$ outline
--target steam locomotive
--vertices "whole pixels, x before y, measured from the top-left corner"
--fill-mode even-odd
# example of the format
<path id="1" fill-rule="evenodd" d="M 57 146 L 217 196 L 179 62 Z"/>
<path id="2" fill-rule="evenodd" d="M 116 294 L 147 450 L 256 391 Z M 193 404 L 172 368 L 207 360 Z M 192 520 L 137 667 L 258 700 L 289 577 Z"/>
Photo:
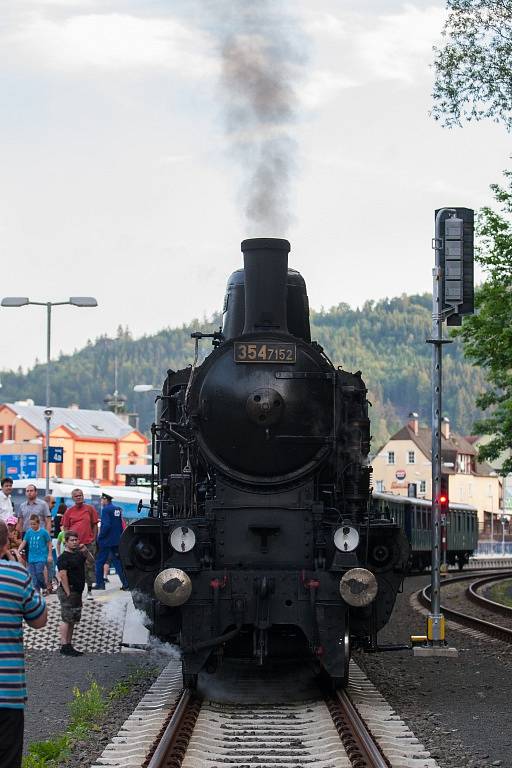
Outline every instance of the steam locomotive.
<path id="1" fill-rule="evenodd" d="M 335 688 L 346 685 L 352 644 L 376 646 L 376 633 L 389 619 L 409 555 L 408 543 L 400 526 L 384 513 L 374 512 L 370 506 L 369 428 L 367 391 L 360 372 L 350 373 L 333 366 L 321 346 L 310 338 L 308 297 L 302 275 L 288 267 L 289 241 L 257 238 L 243 241 L 244 268 L 234 272 L 228 281 L 221 331 L 211 334 L 194 333 L 196 354 L 193 366 L 167 373 L 152 430 L 154 466 L 153 496 L 147 516 L 131 523 L 123 534 L 120 552 L 135 604 L 147 612 L 155 635 L 180 645 L 185 685 L 194 686 L 200 669 L 214 670 L 225 654 L 255 658 L 261 665 L 274 658 L 314 659 Z M 214 349 L 198 365 L 198 346 L 202 339 L 210 338 Z"/>

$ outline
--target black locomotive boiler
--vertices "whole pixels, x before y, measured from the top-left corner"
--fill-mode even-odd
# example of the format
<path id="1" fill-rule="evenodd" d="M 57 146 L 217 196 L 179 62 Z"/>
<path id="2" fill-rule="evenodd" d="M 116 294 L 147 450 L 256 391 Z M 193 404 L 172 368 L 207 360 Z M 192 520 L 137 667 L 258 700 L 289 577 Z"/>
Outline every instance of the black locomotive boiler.
<path id="1" fill-rule="evenodd" d="M 136 605 L 147 611 L 154 634 L 181 646 L 185 684 L 193 685 L 202 667 L 213 669 L 225 654 L 256 658 L 262 665 L 269 658 L 315 659 L 336 686 L 346 685 L 352 643 L 375 645 L 376 632 L 388 621 L 408 558 L 408 545 L 401 528 L 373 511 L 370 503 L 369 430 L 367 391 L 360 372 L 350 373 L 334 367 L 319 344 L 311 340 L 307 291 L 301 274 L 288 268 L 289 241 L 280 239 L 251 239 L 243 241 L 244 267 L 229 277 L 221 332 L 210 335 L 214 348 L 201 364 L 167 373 L 153 431 L 155 473 L 154 498 L 148 516 L 128 525 L 121 543 L 121 556 Z M 196 352 L 202 333 L 196 333 Z"/>

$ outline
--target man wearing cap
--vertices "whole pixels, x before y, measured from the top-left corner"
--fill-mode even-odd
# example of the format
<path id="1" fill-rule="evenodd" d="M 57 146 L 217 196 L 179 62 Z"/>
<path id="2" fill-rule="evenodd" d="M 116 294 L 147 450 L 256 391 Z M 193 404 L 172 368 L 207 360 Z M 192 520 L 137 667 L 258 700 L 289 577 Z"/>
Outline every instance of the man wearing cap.
<path id="1" fill-rule="evenodd" d="M 106 493 L 102 493 L 101 498 L 102 508 L 100 530 L 98 537 L 98 551 L 96 559 L 96 583 L 92 589 L 105 589 L 105 582 L 103 572 L 103 567 L 109 557 L 113 566 L 121 581 L 122 586 L 121 589 L 128 590 L 128 583 L 125 576 L 119 556 L 118 548 L 123 529 L 123 522 L 121 509 L 112 503 L 113 497 Z"/>

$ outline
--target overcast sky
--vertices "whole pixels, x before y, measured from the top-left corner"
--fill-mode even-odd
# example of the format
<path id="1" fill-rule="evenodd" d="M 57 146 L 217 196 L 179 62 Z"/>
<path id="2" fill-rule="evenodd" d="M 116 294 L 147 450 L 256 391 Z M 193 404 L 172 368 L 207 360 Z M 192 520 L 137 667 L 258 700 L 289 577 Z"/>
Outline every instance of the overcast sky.
<path id="1" fill-rule="evenodd" d="M 2 252 L 1 295 L 24 295 L 33 300 L 65 300 L 71 295 L 96 295 L 98 309 L 57 308 L 54 313 L 53 352 L 69 352 L 102 333 L 114 334 L 118 324 L 128 325 L 135 337 L 220 310 L 227 276 L 241 265 L 240 241 L 247 236 L 286 236 L 292 243 L 290 264 L 304 273 L 313 309 L 431 289 L 433 210 L 442 205 L 477 207 L 490 202 L 489 186 L 509 164 L 510 139 L 502 127 L 488 123 L 447 130 L 430 119 L 432 46 L 440 36 L 445 14 L 443 2 L 400 2 L 393 0 L 288 0 L 180 0 L 0 0 L 0 240 Z M 44 309 L 0 309 L 1 368 L 27 366 L 45 357 Z M 253 82 L 255 60 L 265 86 Z M 261 162 L 271 156 L 271 176 Z"/>

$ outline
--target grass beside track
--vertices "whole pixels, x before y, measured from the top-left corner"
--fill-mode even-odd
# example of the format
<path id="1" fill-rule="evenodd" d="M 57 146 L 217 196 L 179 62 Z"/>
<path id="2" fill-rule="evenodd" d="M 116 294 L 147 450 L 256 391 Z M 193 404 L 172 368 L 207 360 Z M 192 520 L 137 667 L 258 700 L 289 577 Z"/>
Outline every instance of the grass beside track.
<path id="1" fill-rule="evenodd" d="M 512 608 L 512 579 L 508 579 L 494 585 L 489 589 L 488 594 L 489 599 Z"/>
<path id="2" fill-rule="evenodd" d="M 143 680 L 155 677 L 158 670 L 149 668 L 142 668 L 134 671 L 116 683 L 112 689 L 108 692 L 94 680 L 91 681 L 90 687 L 84 690 L 75 687 L 72 692 L 73 698 L 68 705 L 70 716 L 70 722 L 66 731 L 51 738 L 43 741 L 30 744 L 27 754 L 23 757 L 22 768 L 56 768 L 71 756 L 74 745 L 88 741 L 94 741 L 103 721 L 110 711 L 117 703 L 131 692 L 132 688 Z"/>

